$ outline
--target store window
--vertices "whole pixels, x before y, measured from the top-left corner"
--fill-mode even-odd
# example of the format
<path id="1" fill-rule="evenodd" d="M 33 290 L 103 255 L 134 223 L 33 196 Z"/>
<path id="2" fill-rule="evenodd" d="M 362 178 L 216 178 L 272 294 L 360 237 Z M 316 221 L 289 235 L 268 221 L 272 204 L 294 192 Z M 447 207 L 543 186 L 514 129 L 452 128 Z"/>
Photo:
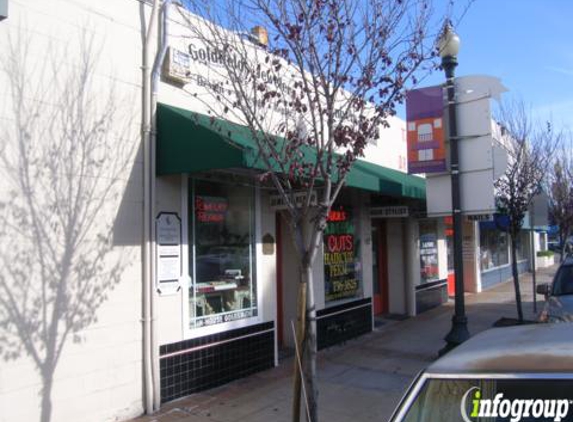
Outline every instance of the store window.
<path id="1" fill-rule="evenodd" d="M 508 234 L 502 231 L 488 228 L 480 227 L 480 266 L 482 271 L 508 264 L 509 262 L 509 249 Z"/>
<path id="2" fill-rule="evenodd" d="M 446 240 L 447 260 L 447 267 L 449 272 L 454 272 L 454 245 L 453 247 L 454 240 L 453 219 L 450 215 L 450 217 L 444 217 L 445 231 Z"/>
<path id="3" fill-rule="evenodd" d="M 191 250 L 191 272 L 193 281 L 189 291 L 190 328 L 200 327 L 257 316 L 254 235 L 254 188 L 230 185 L 198 180 L 192 182 L 191 227 L 191 238 L 193 246 Z"/>
<path id="4" fill-rule="evenodd" d="M 528 260 L 530 237 L 529 232 L 521 231 L 517 238 L 517 260 L 520 261 L 524 260 Z"/>
<path id="5" fill-rule="evenodd" d="M 419 224 L 420 260 L 421 283 L 426 283 L 438 280 L 439 278 L 437 231 L 437 224 L 436 220 L 421 220 Z"/>
<path id="6" fill-rule="evenodd" d="M 360 273 L 359 240 L 356 235 L 356 231 L 353 216 L 350 207 L 336 206 L 330 211 L 323 239 L 324 243 L 324 268 L 325 290 L 325 303 L 358 297 L 361 293 Z"/>

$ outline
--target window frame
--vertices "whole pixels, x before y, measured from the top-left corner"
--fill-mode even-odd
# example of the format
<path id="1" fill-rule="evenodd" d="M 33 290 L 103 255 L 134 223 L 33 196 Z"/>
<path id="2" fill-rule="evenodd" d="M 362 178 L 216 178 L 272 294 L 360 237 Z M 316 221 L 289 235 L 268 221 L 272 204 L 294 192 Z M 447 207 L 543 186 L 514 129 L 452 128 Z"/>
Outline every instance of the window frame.
<path id="1" fill-rule="evenodd" d="M 194 184 L 196 180 L 232 185 L 223 181 L 210 179 L 199 176 L 182 175 L 181 192 L 183 223 L 182 229 L 184 236 L 183 241 L 185 246 L 183 252 L 185 257 L 184 268 L 187 283 L 183 286 L 181 298 L 181 320 L 183 336 L 185 340 L 223 332 L 262 323 L 264 319 L 263 286 L 259 277 L 262 272 L 262 243 L 257 240 L 261 238 L 262 229 L 261 212 L 261 193 L 258 184 L 253 184 L 253 224 L 252 247 L 254 263 L 252 265 L 256 287 L 257 314 L 250 317 L 198 327 L 191 327 L 189 295 L 194 282 L 193 276 L 196 272 L 196 263 L 194 258 L 196 253 L 195 235 L 193 226 L 194 222 L 193 216 L 194 210 Z"/>

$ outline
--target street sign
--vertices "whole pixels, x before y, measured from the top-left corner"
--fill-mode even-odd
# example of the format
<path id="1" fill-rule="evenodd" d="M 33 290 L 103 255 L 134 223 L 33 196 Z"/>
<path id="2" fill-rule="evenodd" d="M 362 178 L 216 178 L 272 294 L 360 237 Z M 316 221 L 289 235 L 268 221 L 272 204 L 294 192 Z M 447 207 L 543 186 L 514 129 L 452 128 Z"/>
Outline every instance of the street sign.
<path id="1" fill-rule="evenodd" d="M 504 173 L 507 163 L 507 155 L 504 149 L 495 138 L 499 137 L 496 123 L 492 120 L 490 98 L 499 99 L 501 93 L 507 91 L 498 78 L 482 75 L 461 77 L 456 79 L 456 101 L 460 179 L 461 210 L 465 215 L 488 214 L 494 213 L 496 209 L 494 198 L 494 181 Z M 436 217 L 452 214 L 451 195 L 451 175 L 447 173 L 427 174 L 427 202 L 428 216 Z M 446 143 L 449 157 L 449 138 Z M 446 118 L 445 127 L 450 125 Z M 447 163 L 449 169 L 449 159 Z"/>

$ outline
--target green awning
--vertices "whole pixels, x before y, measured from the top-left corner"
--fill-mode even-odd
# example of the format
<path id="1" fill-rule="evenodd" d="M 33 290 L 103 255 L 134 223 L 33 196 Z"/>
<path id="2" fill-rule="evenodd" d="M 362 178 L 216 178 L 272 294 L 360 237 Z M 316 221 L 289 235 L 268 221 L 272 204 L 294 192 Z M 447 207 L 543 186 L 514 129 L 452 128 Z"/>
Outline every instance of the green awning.
<path id="1" fill-rule="evenodd" d="M 400 187 L 400 192 L 396 196 L 400 196 L 424 200 L 426 199 L 426 180 L 423 178 L 418 176 L 414 176 L 395 170 L 364 161 L 359 160 L 353 164 L 353 170 L 356 169 L 362 174 L 366 173 L 376 175 L 380 178 L 380 183 L 382 184 L 387 181 L 397 183 Z"/>
<path id="2" fill-rule="evenodd" d="M 257 147 L 249 129 L 243 126 L 219 119 L 164 104 L 158 104 L 157 115 L 157 174 L 162 175 L 199 172 L 217 169 L 246 168 L 266 170 L 264 163 L 257 152 Z M 402 196 L 419 199 L 425 199 L 425 179 L 409 175 L 364 161 L 357 161 L 347 176 L 346 186 L 392 196 Z M 306 151 L 305 156 L 312 160 L 312 153 Z"/>

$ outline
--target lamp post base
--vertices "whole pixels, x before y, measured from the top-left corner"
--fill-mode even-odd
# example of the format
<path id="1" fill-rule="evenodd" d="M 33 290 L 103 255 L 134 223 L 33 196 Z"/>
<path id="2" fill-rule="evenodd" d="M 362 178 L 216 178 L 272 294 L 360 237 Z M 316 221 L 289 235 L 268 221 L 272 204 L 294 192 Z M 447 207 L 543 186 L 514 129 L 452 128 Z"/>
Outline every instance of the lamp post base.
<path id="1" fill-rule="evenodd" d="M 438 352 L 440 357 L 464 342 L 470 338 L 470 334 L 467 327 L 467 317 L 454 315 L 452 318 L 452 327 L 450 331 L 444 339 L 447 344 Z"/>

